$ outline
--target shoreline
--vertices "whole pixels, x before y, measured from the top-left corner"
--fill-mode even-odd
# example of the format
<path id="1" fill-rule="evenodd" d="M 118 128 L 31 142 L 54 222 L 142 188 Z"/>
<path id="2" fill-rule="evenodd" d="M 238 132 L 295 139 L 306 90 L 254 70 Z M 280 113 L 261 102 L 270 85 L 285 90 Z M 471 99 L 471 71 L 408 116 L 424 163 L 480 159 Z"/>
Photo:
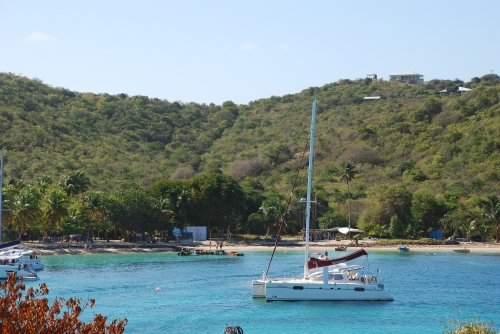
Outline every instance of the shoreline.
<path id="1" fill-rule="evenodd" d="M 53 243 L 23 242 L 20 247 L 32 249 L 40 255 L 55 255 L 104 254 L 141 253 L 166 252 L 177 252 L 182 248 L 210 250 L 215 250 L 214 241 L 210 247 L 210 241 L 198 241 L 187 244 L 181 244 L 173 242 L 167 243 L 163 242 L 152 244 L 136 242 L 129 242 L 113 241 L 107 242 L 98 240 L 92 243 L 87 243 L 87 246 L 92 245 L 92 248 L 85 252 L 85 243 Z M 310 247 L 311 252 L 323 252 L 327 250 L 331 255 L 338 254 L 339 256 L 344 253 L 334 251 L 335 247 L 343 245 L 347 245 L 349 250 L 357 250 L 363 248 L 368 252 L 389 251 L 398 252 L 398 247 L 404 246 L 403 244 L 383 245 L 377 244 L 372 241 L 366 241 L 360 242 L 358 246 L 351 245 L 351 241 L 338 241 L 327 240 L 323 241 L 310 242 Z M 405 245 L 410 248 L 410 252 L 453 252 L 454 249 L 470 249 L 470 253 L 496 253 L 500 254 L 500 243 L 484 243 L 480 242 L 466 243 L 461 243 L 457 245 Z M 223 250 L 240 252 L 251 251 L 267 251 L 271 252 L 274 248 L 274 242 L 268 241 L 257 241 L 249 244 L 235 243 L 223 243 Z M 304 241 L 292 241 L 284 240 L 276 248 L 277 251 L 300 251 L 304 249 L 305 245 Z"/>

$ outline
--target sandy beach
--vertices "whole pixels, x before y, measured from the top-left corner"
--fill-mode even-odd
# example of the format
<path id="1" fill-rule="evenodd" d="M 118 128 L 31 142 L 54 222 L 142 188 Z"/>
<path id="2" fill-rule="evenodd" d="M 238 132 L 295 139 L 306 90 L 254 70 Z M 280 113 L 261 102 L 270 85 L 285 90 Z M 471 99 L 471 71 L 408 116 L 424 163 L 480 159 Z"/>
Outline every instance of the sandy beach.
<path id="1" fill-rule="evenodd" d="M 195 241 L 181 244 L 172 242 L 166 243 L 162 242 L 153 244 L 150 243 L 113 241 L 107 242 L 99 240 L 92 243 L 87 243 L 87 251 L 85 251 L 85 242 L 75 243 L 53 243 L 23 242 L 21 246 L 34 250 L 41 255 L 69 255 L 103 253 L 152 252 L 171 252 L 178 251 L 181 247 L 194 249 L 215 250 L 215 241 L 210 246 L 210 241 Z M 349 249 L 354 250 L 365 248 L 368 252 L 375 251 L 391 251 L 398 252 L 398 247 L 404 245 L 385 245 L 375 241 L 367 240 L 360 241 L 358 247 L 348 240 L 341 241 L 327 240 L 310 242 L 311 252 L 323 252 L 327 250 L 331 254 L 337 246 L 347 245 Z M 496 253 L 500 254 L 500 243 L 488 242 L 477 242 L 473 243 L 461 243 L 457 245 L 407 245 L 411 251 L 420 252 L 453 252 L 454 249 L 461 249 L 465 248 L 470 249 L 470 253 Z M 275 245 L 273 241 L 257 240 L 246 243 L 240 243 L 239 241 L 230 243 L 224 242 L 222 247 L 226 251 L 236 251 L 240 252 L 251 251 L 272 251 Z M 285 239 L 278 244 L 276 251 L 304 250 L 304 241 L 290 240 Z"/>

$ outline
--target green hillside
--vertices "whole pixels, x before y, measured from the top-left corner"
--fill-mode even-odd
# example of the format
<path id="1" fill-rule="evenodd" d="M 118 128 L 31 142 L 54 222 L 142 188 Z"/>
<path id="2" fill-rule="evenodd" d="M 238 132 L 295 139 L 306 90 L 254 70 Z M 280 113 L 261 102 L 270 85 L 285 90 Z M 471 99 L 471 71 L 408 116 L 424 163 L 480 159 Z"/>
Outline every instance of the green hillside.
<path id="1" fill-rule="evenodd" d="M 227 101 L 222 106 L 167 101 L 140 96 L 82 93 L 51 87 L 38 80 L 33 80 L 7 73 L 0 73 L 0 131 L 7 158 L 5 169 L 6 180 L 22 180 L 29 182 L 44 174 L 56 181 L 81 169 L 89 176 L 92 189 L 111 193 L 136 187 L 149 188 L 159 180 L 191 180 L 194 176 L 218 171 L 237 180 L 241 185 L 259 190 L 267 198 L 289 192 L 301 154 L 308 141 L 312 101 L 316 98 L 318 105 L 315 162 L 316 195 L 321 201 L 318 223 L 323 226 L 345 225 L 348 209 L 347 185 L 340 181 L 344 163 L 352 161 L 358 172 L 351 185 L 353 223 L 366 228 L 389 224 L 391 217 L 398 216 L 406 226 L 412 221 L 424 220 L 424 229 L 439 228 L 438 223 L 446 213 L 461 212 L 465 217 L 480 216 L 488 197 L 499 195 L 500 163 L 500 81 L 497 75 L 489 74 L 466 83 L 456 80 L 434 80 L 419 86 L 379 80 L 343 80 L 320 87 L 311 87 L 296 94 L 267 98 L 240 105 Z M 459 86 L 472 88 L 461 96 L 456 91 Z M 380 100 L 364 102 L 364 96 L 381 96 Z M 455 92 L 448 96 L 440 96 L 437 92 L 443 89 Z M 299 196 L 305 185 L 303 175 L 299 180 Z"/>

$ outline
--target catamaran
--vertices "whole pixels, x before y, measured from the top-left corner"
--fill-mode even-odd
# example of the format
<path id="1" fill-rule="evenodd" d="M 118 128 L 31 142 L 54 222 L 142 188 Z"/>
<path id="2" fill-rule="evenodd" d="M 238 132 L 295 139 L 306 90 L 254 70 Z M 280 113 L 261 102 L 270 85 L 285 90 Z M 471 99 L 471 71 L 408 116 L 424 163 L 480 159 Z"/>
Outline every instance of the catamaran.
<path id="1" fill-rule="evenodd" d="M 394 299 L 386 292 L 384 284 L 379 283 L 377 275 L 363 274 L 364 266 L 355 264 L 349 265 L 345 263 L 362 256 L 368 256 L 367 252 L 363 249 L 339 258 L 330 258 L 326 256 L 314 257 L 309 256 L 309 232 L 311 209 L 312 176 L 313 164 L 314 140 L 316 117 L 316 101 L 313 101 L 312 116 L 309 150 L 308 183 L 307 198 L 300 201 L 306 203 L 305 259 L 304 264 L 304 277 L 278 278 L 269 278 L 268 273 L 271 262 L 269 264 L 267 271 L 263 272 L 260 278 L 252 281 L 252 297 L 257 298 L 264 298 L 268 301 L 298 301 L 307 300 L 330 301 L 390 301 Z M 274 250 L 279 241 L 277 237 Z"/>
<path id="2" fill-rule="evenodd" d="M 36 252 L 26 248 L 22 249 L 15 248 L 11 248 L 11 249 L 0 251 L 0 264 L 9 264 L 7 263 L 16 264 L 20 263 L 22 265 L 26 264 L 30 265 L 33 269 L 37 271 L 39 270 L 43 270 L 44 266 L 40 257 L 40 256 L 36 255 Z"/>

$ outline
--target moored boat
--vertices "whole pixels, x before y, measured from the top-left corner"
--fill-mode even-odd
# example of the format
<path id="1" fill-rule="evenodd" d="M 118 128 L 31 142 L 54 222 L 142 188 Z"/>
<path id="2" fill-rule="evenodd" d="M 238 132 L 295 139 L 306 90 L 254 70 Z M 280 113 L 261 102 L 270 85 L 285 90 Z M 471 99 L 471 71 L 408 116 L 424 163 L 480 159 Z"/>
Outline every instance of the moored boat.
<path id="1" fill-rule="evenodd" d="M 232 256 L 242 256 L 245 255 L 241 252 L 231 251 L 227 251 L 227 255 Z"/>
<path id="2" fill-rule="evenodd" d="M 183 248 L 178 252 L 176 253 L 180 256 L 187 256 L 192 254 L 192 253 L 189 249 Z"/>
<path id="3" fill-rule="evenodd" d="M 27 264 L 31 266 L 35 270 L 44 270 L 44 265 L 39 255 L 36 255 L 36 252 L 25 248 L 21 249 L 14 248 L 0 252 L 0 264 L 8 264 L 6 263 L 15 264 L 19 263 L 22 264 Z"/>
<path id="4" fill-rule="evenodd" d="M 277 239 L 275 245 L 267 271 L 262 272 L 261 278 L 252 281 L 252 297 L 257 298 L 264 298 L 268 301 L 302 301 L 306 300 L 325 301 L 392 301 L 393 299 L 386 291 L 384 285 L 379 283 L 377 277 L 368 273 L 362 265 L 348 265 L 347 262 L 368 254 L 363 249 L 339 258 L 330 258 L 324 255 L 319 258 L 309 256 L 311 206 L 313 202 L 311 198 L 312 186 L 312 170 L 314 154 L 314 136 L 316 117 L 316 101 L 313 102 L 309 155 L 307 198 L 300 201 L 306 204 L 305 245 L 304 277 L 269 278 L 268 273 L 279 239 Z M 281 227 L 284 221 L 283 217 Z"/>
<path id="5" fill-rule="evenodd" d="M 398 248 L 399 252 L 409 252 L 410 250 L 411 249 L 406 246 L 402 246 L 404 247 L 400 247 Z"/>
<path id="6" fill-rule="evenodd" d="M 470 249 L 462 248 L 464 249 L 454 249 L 453 252 L 460 253 L 470 253 Z"/>
<path id="7" fill-rule="evenodd" d="M 14 265 L 12 264 L 0 264 L 0 280 L 4 280 L 8 278 L 9 274 L 15 274 L 17 278 L 22 277 L 29 280 L 34 280 L 38 279 L 38 277 L 34 270 L 28 265 L 26 264 L 23 265 L 19 264 Z"/>

